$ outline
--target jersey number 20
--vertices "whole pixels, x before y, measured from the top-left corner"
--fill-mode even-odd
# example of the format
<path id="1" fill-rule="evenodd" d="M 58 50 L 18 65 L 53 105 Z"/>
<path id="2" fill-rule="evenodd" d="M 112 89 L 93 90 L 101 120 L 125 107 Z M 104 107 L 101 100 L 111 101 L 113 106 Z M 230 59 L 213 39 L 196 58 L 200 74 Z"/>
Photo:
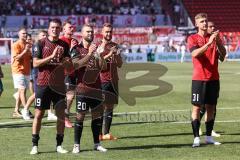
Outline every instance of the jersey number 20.
<path id="1" fill-rule="evenodd" d="M 77 109 L 80 110 L 85 111 L 86 109 L 86 102 L 78 102 L 77 105 Z"/>

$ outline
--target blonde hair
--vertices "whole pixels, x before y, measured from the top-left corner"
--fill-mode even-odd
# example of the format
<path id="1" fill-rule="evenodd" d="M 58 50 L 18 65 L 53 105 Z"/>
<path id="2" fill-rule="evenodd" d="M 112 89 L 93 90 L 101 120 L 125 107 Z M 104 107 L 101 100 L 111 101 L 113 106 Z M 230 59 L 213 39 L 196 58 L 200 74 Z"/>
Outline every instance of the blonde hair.
<path id="1" fill-rule="evenodd" d="M 18 33 L 19 32 L 23 30 L 23 31 L 27 31 L 28 30 L 24 27 L 22 27 L 18 29 Z"/>
<path id="2" fill-rule="evenodd" d="M 204 18 L 208 18 L 206 13 L 198 13 L 195 17 L 195 22 L 197 19 Z"/>

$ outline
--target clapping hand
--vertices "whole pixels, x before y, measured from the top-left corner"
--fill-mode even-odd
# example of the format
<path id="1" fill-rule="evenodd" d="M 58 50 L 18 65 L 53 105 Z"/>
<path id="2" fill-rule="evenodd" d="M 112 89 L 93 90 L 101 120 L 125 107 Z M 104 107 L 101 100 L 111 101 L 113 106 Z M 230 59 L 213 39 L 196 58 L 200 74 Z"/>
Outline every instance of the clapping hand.
<path id="1" fill-rule="evenodd" d="M 72 38 L 71 41 L 70 50 L 78 44 L 78 41 L 76 39 Z"/>

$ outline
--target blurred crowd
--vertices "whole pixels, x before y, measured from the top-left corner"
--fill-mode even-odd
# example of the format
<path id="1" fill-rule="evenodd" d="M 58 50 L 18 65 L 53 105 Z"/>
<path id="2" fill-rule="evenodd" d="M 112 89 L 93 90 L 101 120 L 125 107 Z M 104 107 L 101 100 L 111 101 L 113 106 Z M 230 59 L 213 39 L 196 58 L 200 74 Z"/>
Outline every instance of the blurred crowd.
<path id="1" fill-rule="evenodd" d="M 169 41 L 161 42 L 163 43 L 153 44 L 146 44 L 136 45 L 138 44 L 132 45 L 128 45 L 124 44 L 122 45 L 123 51 L 123 53 L 145 53 L 150 54 L 161 53 L 172 52 L 176 52 L 180 53 L 183 52 L 187 52 L 187 48 L 185 40 L 181 41 L 176 41 L 174 42 L 171 38 Z"/>
<path id="2" fill-rule="evenodd" d="M 100 14 L 117 14 L 124 15 L 147 14 L 155 14 L 159 12 L 159 8 L 156 8 L 156 1 L 152 0 L 94 0 L 60 0 L 62 1 L 56 0 L 7 0 L 9 1 L 4 0 L 0 0 L 0 6 L 3 6 L 0 11 L 0 15 L 71 15 Z M 159 3 L 160 5 L 160 0 Z"/>
<path id="3" fill-rule="evenodd" d="M 161 0 L 60 0 L 62 1 L 56 0 L 0 0 L 0 6 L 2 6 L 0 13 L 1 17 L 0 18 L 0 37 L 11 38 L 17 36 L 15 32 L 10 30 L 10 31 L 4 29 L 5 23 L 6 25 L 8 15 L 53 15 L 87 15 L 110 14 L 125 15 L 148 14 L 152 14 L 152 20 L 153 27 L 156 19 L 155 14 L 166 14 L 165 8 L 161 8 Z M 223 41 L 228 52 L 240 51 L 240 34 L 230 33 L 225 33 L 221 36 L 223 37 Z M 157 50 L 163 52 L 178 52 L 183 44 L 180 43 L 172 45 L 171 41 L 163 44 L 154 49 L 156 47 L 152 47 L 152 51 Z M 176 25 L 175 21 L 179 22 L 179 17 L 181 8 L 179 0 L 169 0 L 168 5 L 172 7 L 170 10 L 172 10 L 172 22 Z M 26 18 L 22 25 L 28 27 L 27 19 Z M 147 53 L 147 49 L 142 49 L 145 50 Z M 131 52 L 131 49 L 128 51 Z"/>

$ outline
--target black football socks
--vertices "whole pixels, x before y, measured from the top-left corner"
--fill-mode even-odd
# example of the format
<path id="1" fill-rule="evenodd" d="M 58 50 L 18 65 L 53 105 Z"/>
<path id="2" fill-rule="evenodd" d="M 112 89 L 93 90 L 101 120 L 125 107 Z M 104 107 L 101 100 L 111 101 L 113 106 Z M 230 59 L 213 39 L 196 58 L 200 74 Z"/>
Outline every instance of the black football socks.
<path id="1" fill-rule="evenodd" d="M 199 133 L 200 121 L 197 119 L 196 119 L 191 122 L 192 126 L 193 133 L 194 137 L 199 137 Z"/>
<path id="2" fill-rule="evenodd" d="M 104 134 L 109 134 L 111 125 L 112 123 L 113 111 L 112 110 L 110 111 L 106 111 L 104 114 L 104 121 L 103 134 L 106 135 Z"/>
<path id="3" fill-rule="evenodd" d="M 32 134 L 32 145 L 34 146 L 38 146 L 38 142 L 40 138 L 39 135 L 40 134 Z"/>
<path id="4" fill-rule="evenodd" d="M 82 135 L 83 127 L 83 122 L 81 121 L 76 120 L 74 127 L 74 144 L 80 144 L 80 140 Z"/>

